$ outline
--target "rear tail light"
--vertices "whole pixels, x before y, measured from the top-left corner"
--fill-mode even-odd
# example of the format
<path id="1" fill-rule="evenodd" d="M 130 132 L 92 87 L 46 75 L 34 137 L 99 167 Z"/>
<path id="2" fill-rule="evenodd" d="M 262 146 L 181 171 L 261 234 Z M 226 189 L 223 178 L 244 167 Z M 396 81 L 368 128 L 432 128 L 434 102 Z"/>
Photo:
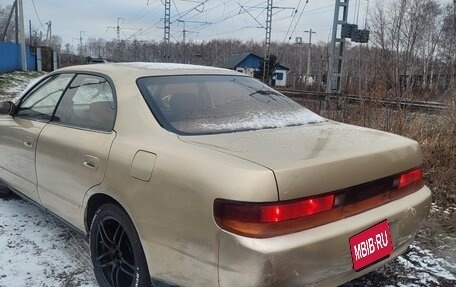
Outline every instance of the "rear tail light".
<path id="1" fill-rule="evenodd" d="M 217 223 L 222 229 L 244 236 L 259 238 L 268 238 L 297 232 L 318 226 L 360 213 L 416 191 L 424 185 L 422 177 L 422 170 L 418 168 L 400 174 L 327 194 L 294 200 L 269 203 L 256 203 L 242 202 L 220 199 L 214 201 L 214 216 Z"/>
<path id="2" fill-rule="evenodd" d="M 422 176 L 422 168 L 417 168 L 412 170 L 411 170 L 401 174 L 397 175 L 394 181 L 393 188 L 390 194 L 391 199 L 395 199 L 407 195 L 419 189 L 424 186 L 424 182 Z"/>
<path id="3" fill-rule="evenodd" d="M 217 224 L 222 228 L 234 233 L 250 237 L 272 237 L 295 232 L 304 229 L 310 228 L 322 224 L 316 224 L 316 222 L 321 222 L 321 215 L 333 209 L 335 198 L 334 194 L 290 201 L 267 203 L 250 203 L 231 201 L 221 199 L 217 199 L 214 203 L 214 213 Z M 302 221 L 310 218 L 311 220 L 307 222 Z"/>

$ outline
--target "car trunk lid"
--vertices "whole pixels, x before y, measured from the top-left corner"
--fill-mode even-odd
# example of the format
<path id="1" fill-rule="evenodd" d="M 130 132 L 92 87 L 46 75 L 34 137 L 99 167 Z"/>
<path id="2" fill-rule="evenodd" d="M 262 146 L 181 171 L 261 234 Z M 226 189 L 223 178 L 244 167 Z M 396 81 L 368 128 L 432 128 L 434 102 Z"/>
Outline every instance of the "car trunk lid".
<path id="1" fill-rule="evenodd" d="M 195 136 L 178 136 L 185 142 L 202 146 L 232 155 L 265 166 L 274 172 L 278 187 L 278 199 L 287 200 L 321 194 L 357 185 L 395 174 L 418 166 L 423 162 L 419 146 L 415 141 L 399 136 L 380 131 L 328 121 L 321 123 L 276 129 L 269 129 L 245 132 Z"/>

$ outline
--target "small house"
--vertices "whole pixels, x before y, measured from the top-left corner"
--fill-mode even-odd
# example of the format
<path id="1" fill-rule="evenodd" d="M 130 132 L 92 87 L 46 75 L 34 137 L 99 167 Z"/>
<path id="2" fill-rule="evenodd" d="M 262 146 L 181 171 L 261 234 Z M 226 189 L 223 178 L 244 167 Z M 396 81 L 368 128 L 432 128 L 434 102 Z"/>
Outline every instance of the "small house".
<path id="1" fill-rule="evenodd" d="M 263 58 L 252 53 L 243 53 L 239 54 L 232 54 L 225 63 L 223 67 L 237 71 L 248 75 L 253 76 L 255 72 L 260 70 L 260 66 L 261 66 L 263 62 Z M 287 86 L 287 74 L 290 69 L 279 64 L 273 74 L 273 86 Z"/>

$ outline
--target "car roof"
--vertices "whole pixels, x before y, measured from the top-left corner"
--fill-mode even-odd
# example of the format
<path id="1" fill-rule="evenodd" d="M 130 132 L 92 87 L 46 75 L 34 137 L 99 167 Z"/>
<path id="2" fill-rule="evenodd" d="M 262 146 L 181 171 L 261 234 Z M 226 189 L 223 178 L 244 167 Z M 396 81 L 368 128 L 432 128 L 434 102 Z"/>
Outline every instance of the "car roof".
<path id="1" fill-rule="evenodd" d="M 185 64 L 165 63 L 131 62 L 133 63 L 108 63 L 93 65 L 87 65 L 71 66 L 57 70 L 56 72 L 92 72 L 104 74 L 114 78 L 120 77 L 125 78 L 125 77 L 136 78 L 151 76 L 178 75 L 214 74 L 223 75 L 241 75 L 241 74 L 232 70 L 214 67 L 194 65 Z"/>

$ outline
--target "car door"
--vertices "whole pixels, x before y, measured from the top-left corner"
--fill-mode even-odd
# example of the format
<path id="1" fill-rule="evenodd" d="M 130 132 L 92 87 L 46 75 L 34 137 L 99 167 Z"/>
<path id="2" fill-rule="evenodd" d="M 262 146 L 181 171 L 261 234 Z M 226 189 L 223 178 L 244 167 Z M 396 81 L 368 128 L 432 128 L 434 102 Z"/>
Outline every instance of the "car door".
<path id="1" fill-rule="evenodd" d="M 113 130 L 116 113 L 115 93 L 109 81 L 105 78 L 97 75 L 79 74 L 71 83 L 58 106 L 52 120 L 43 128 L 38 142 L 36 158 L 38 185 L 38 190 L 42 203 L 46 208 L 77 227 L 83 228 L 79 212 L 86 192 L 92 187 L 101 183 L 104 177 L 111 145 L 116 135 Z"/>
<path id="2" fill-rule="evenodd" d="M 74 74 L 62 74 L 52 76 L 44 80 L 24 96 L 20 102 L 18 107 L 13 115 L 4 115 L 0 116 L 0 178 L 12 187 L 27 197 L 39 203 L 39 198 L 37 192 L 37 181 L 35 161 L 36 143 L 43 128 L 52 117 L 58 102 L 61 96 L 71 80 Z"/>

